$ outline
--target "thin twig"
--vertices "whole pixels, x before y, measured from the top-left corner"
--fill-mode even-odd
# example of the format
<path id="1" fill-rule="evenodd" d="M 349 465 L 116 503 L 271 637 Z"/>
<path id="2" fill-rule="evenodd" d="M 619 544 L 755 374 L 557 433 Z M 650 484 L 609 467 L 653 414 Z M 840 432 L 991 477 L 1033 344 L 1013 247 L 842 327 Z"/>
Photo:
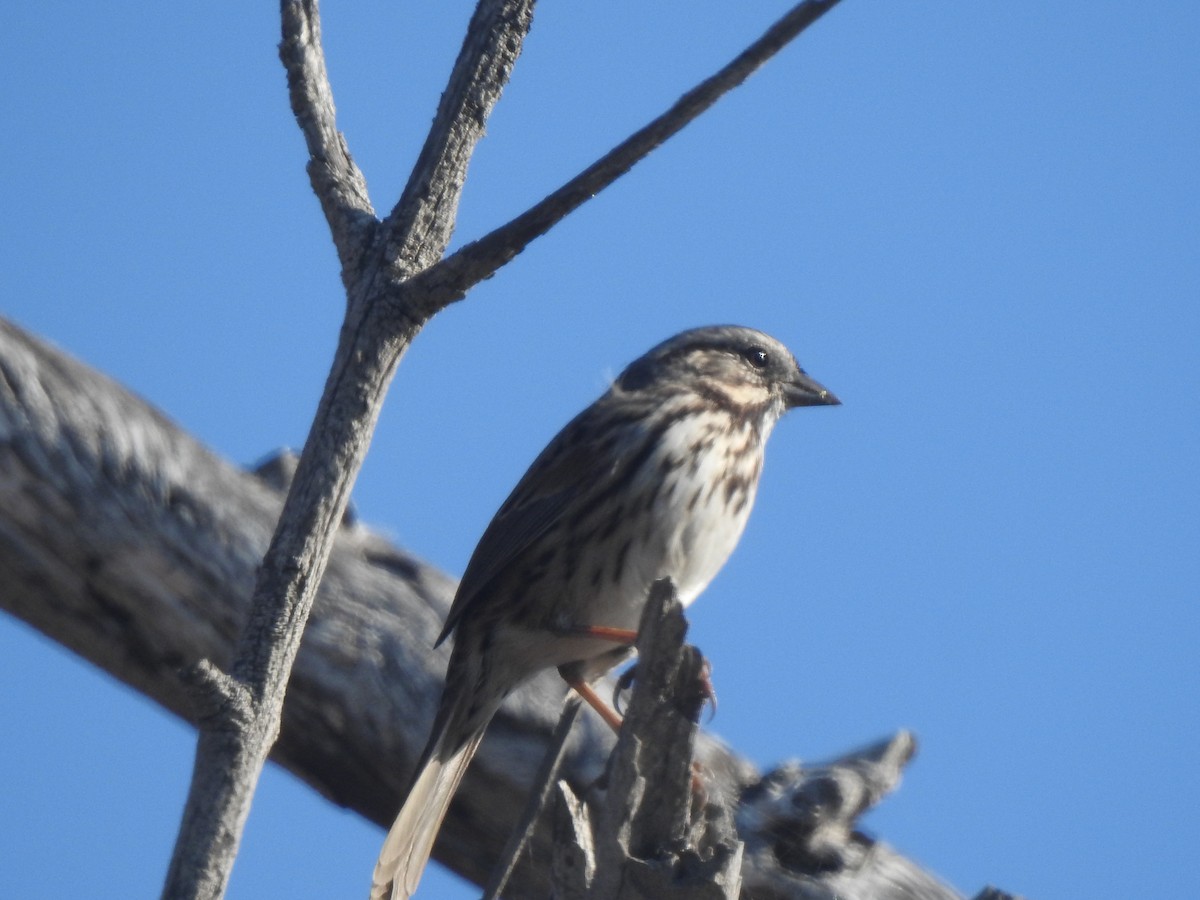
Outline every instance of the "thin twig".
<path id="1" fill-rule="evenodd" d="M 496 900 L 504 890 L 534 830 L 538 820 L 550 797 L 565 751 L 566 743 L 581 708 L 581 697 L 572 691 L 567 694 L 559 721 L 551 737 L 541 764 L 533 782 L 533 788 L 521 817 L 514 827 L 486 888 L 482 900 Z"/>
<path id="2" fill-rule="evenodd" d="M 471 156 L 485 132 L 485 122 L 510 75 L 524 43 L 520 38 L 528 33 L 532 21 L 534 0 L 496 0 L 478 4 L 424 145 L 400 199 L 384 223 L 383 258 L 397 281 L 410 277 L 441 259 L 452 235 L 458 205 Z M 431 196 L 439 201 L 430 205 Z"/>
<path id="3" fill-rule="evenodd" d="M 836 0 L 803 0 L 726 66 L 685 93 L 670 109 L 643 127 L 554 192 L 511 221 L 465 246 L 411 280 L 393 302 L 422 302 L 422 315 L 430 316 L 447 305 L 462 298 L 470 287 L 490 277 L 531 242 L 620 177 L 646 156 L 712 106 L 722 96 L 745 81 L 756 70 L 840 1 Z"/>
<path id="4" fill-rule="evenodd" d="M 376 220 L 364 176 L 352 159 L 344 137 L 337 129 L 335 107 L 322 47 L 318 0 L 284 0 L 281 4 L 282 36 L 278 52 L 287 74 L 291 108 L 305 139 L 310 159 L 307 168 L 313 189 L 321 204 L 337 249 L 344 276 L 357 271 L 363 254 L 369 245 L 368 235 Z"/>

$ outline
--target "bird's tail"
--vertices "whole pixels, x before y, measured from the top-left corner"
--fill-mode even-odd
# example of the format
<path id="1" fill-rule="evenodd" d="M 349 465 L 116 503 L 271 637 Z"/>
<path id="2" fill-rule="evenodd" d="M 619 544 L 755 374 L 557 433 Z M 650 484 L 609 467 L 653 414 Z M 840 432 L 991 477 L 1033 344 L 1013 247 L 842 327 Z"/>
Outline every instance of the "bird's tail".
<path id="1" fill-rule="evenodd" d="M 482 728 L 457 750 L 444 759 L 436 746 L 417 776 L 404 803 L 385 840 L 374 871 L 370 900 L 407 900 L 415 891 L 432 850 L 434 841 L 452 798 L 466 769 L 477 749 L 483 733 Z"/>

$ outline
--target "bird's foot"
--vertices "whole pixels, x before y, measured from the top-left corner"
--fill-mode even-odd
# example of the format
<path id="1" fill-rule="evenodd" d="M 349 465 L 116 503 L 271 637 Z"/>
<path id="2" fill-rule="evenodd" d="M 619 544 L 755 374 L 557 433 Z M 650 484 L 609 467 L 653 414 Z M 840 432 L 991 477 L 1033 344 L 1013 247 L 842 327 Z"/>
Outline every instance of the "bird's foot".
<path id="1" fill-rule="evenodd" d="M 614 686 L 612 701 L 612 707 L 618 714 L 623 715 L 624 696 L 631 690 L 637 676 L 637 663 L 627 669 L 618 677 Z M 715 717 L 717 709 L 717 696 L 711 678 L 711 665 L 705 658 L 700 676 L 699 688 L 704 697 L 705 705 L 710 706 L 709 723 Z"/>

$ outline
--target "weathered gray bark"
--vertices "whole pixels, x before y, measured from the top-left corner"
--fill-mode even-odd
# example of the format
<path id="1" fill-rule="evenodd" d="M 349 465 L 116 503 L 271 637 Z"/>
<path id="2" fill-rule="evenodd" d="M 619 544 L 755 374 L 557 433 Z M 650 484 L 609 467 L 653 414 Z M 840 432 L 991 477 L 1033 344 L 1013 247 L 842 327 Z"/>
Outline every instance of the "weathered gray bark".
<path id="1" fill-rule="evenodd" d="M 281 505 L 282 494 L 213 454 L 117 384 L 0 319 L 0 605 L 193 724 L 203 719 L 180 672 L 203 658 L 226 667 L 248 606 L 251 585 Z M 446 653 L 430 649 L 454 590 L 452 579 L 359 526 L 340 528 L 295 667 L 274 758 L 333 801 L 385 826 L 391 820 L 432 718 Z M 762 778 L 745 759 L 701 733 L 696 754 L 707 774 L 706 790 L 732 801 L 742 851 L 743 896 L 759 898 L 954 898 L 958 895 L 886 846 L 854 832 L 854 820 L 895 786 L 914 744 L 904 733 L 824 768 L 786 766 Z M 519 692 L 495 720 L 445 824 L 434 855 L 475 883 L 483 883 L 523 802 L 560 708 L 563 688 L 555 675 Z M 570 741 L 562 772 L 574 795 L 583 796 L 603 769 L 614 742 L 607 728 L 585 715 Z M 511 896 L 544 897 L 554 852 L 548 823 L 542 825 L 514 876 Z"/>
<path id="2" fill-rule="evenodd" d="M 600 900 L 656 900 L 673 897 L 707 900 L 737 900 L 741 892 L 743 844 L 738 838 L 731 813 L 733 799 L 720 790 L 710 790 L 706 772 L 692 765 L 699 717 L 708 696 L 707 664 L 695 647 L 683 644 L 687 629 L 681 606 L 669 579 L 654 584 L 639 626 L 637 678 L 628 710 L 603 783 L 591 791 L 593 802 L 587 805 L 574 801 L 563 784 L 555 832 L 572 834 L 573 841 L 559 839 L 555 848 L 557 861 L 566 853 L 580 864 L 555 866 L 555 896 L 585 896 Z"/>

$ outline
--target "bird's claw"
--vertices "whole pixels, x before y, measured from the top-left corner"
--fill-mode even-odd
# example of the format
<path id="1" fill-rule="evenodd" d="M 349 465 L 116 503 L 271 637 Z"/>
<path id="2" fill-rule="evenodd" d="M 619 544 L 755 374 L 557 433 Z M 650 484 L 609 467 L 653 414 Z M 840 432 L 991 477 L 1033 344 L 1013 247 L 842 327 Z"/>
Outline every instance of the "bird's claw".
<path id="1" fill-rule="evenodd" d="M 711 723 L 715 717 L 718 705 L 716 692 L 711 679 L 711 664 L 705 658 L 700 675 L 700 688 L 704 698 L 704 704 L 710 707 L 708 722 Z"/>
<path id="2" fill-rule="evenodd" d="M 617 679 L 614 687 L 612 701 L 613 708 L 620 714 L 624 715 L 622 696 L 631 689 L 636 677 L 637 664 L 635 663 L 623 672 Z"/>
<path id="3" fill-rule="evenodd" d="M 636 679 L 637 663 L 627 669 L 617 678 L 612 695 L 612 706 L 617 713 L 623 716 L 626 712 L 623 708 L 623 697 L 631 688 Z M 708 723 L 715 718 L 717 708 L 717 696 L 711 680 L 711 664 L 704 659 L 700 675 L 699 689 L 704 698 L 704 705 L 709 707 Z"/>

